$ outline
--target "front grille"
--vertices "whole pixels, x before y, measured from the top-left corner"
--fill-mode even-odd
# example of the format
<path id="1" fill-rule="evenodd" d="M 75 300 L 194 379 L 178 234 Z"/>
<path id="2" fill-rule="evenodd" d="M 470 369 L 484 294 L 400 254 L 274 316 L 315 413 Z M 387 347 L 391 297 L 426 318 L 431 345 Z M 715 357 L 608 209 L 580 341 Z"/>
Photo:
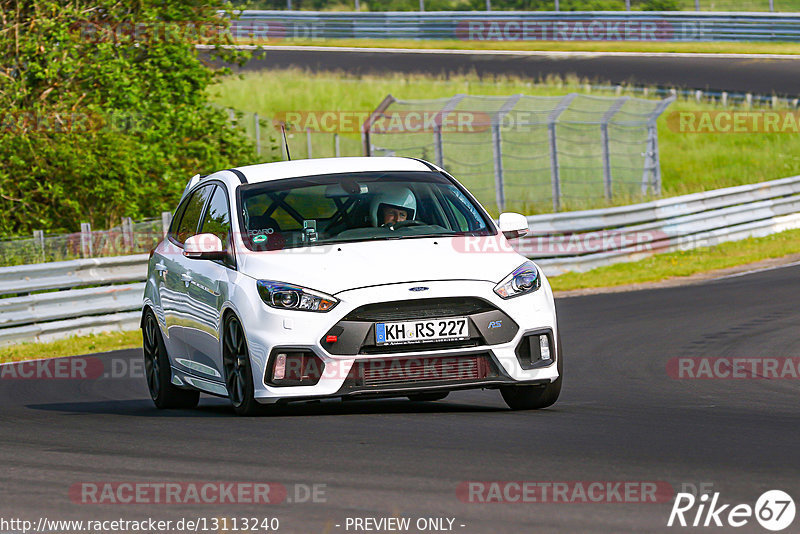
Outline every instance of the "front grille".
<path id="1" fill-rule="evenodd" d="M 494 311 L 496 308 L 486 301 L 472 297 L 449 297 L 445 298 L 423 299 L 408 301 L 396 301 L 365 305 L 355 309 L 342 320 L 349 321 L 367 321 L 372 322 L 409 320 L 448 317 L 455 316 L 464 316 L 489 311 Z"/>
<path id="2" fill-rule="evenodd" d="M 359 354 L 384 354 L 432 351 L 440 351 L 445 349 L 464 348 L 477 347 L 481 340 L 475 337 L 470 339 L 451 341 L 444 341 L 421 343 L 415 343 L 391 345 L 365 345 L 360 349 Z"/>
<path id="3" fill-rule="evenodd" d="M 489 377 L 492 373 L 489 360 L 486 355 L 473 355 L 475 356 L 420 358 L 406 358 L 390 360 L 372 360 L 359 362 L 359 375 L 364 386 L 389 386 L 412 385 L 424 383 L 460 383 L 480 380 Z"/>

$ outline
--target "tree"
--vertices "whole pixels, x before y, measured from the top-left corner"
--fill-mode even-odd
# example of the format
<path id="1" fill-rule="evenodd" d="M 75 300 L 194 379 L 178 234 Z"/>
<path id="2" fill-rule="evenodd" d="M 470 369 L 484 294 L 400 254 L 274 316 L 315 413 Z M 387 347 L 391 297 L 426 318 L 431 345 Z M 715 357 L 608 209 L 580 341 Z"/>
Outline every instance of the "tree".
<path id="1" fill-rule="evenodd" d="M 253 145 L 243 132 L 229 125 L 226 113 L 209 105 L 206 88 L 226 71 L 210 67 L 209 58 L 224 63 L 242 63 L 247 55 L 232 49 L 216 48 L 204 56 L 196 50 L 195 44 L 222 45 L 231 43 L 227 19 L 218 15 L 217 7 L 198 0 L 139 0 L 128 2 L 113 0 L 0 0 L 0 198 L 0 235 L 19 235 L 38 228 L 50 231 L 75 231 L 83 220 L 103 228 L 118 223 L 120 216 L 152 216 L 171 208 L 191 175 L 254 162 Z"/>

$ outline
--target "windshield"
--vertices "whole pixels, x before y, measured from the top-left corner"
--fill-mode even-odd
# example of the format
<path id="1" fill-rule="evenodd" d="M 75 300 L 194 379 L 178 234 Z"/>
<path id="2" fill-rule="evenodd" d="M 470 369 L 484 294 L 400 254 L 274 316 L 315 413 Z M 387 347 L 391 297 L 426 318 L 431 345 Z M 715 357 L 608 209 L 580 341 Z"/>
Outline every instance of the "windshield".
<path id="1" fill-rule="evenodd" d="M 353 173 L 295 178 L 241 186 L 239 190 L 239 210 L 244 241 L 251 250 L 274 250 L 346 242 L 440 236 L 494 235 L 494 230 L 484 210 L 466 195 L 460 187 L 443 175 L 431 172 Z"/>

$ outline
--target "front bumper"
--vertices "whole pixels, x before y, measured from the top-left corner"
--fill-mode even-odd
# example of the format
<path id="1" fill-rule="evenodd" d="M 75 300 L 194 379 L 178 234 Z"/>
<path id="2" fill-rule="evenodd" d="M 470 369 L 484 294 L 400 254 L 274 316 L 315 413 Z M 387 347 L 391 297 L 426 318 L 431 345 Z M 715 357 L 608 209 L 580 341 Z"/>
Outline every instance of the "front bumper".
<path id="1" fill-rule="evenodd" d="M 255 312 L 242 317 L 250 351 L 257 401 L 265 403 L 333 397 L 395 396 L 430 391 L 446 391 L 475 388 L 492 388 L 513 384 L 546 384 L 558 378 L 556 362 L 560 355 L 556 351 L 557 328 L 552 293 L 545 279 L 541 288 L 534 293 L 506 300 L 500 299 L 493 291 L 494 284 L 483 281 L 447 281 L 425 282 L 425 296 L 409 298 L 409 288 L 420 286 L 419 282 L 349 290 L 336 295 L 341 302 L 328 313 L 274 310 L 261 303 L 253 307 Z M 384 317 L 403 321 L 403 310 L 395 310 L 394 315 L 363 315 L 362 311 L 381 312 L 380 303 L 401 302 L 419 310 L 425 302 L 446 302 L 455 306 L 441 308 L 447 316 L 468 316 L 470 321 L 470 338 L 456 343 L 433 343 L 409 345 L 378 346 L 375 342 L 374 323 Z M 313 382 L 300 385 L 277 385 L 270 379 L 277 355 L 295 351 L 313 355 L 320 363 L 319 374 Z M 547 333 L 551 340 L 551 357 L 532 366 L 518 355 L 524 336 Z M 337 343 L 327 343 L 326 338 L 332 332 L 339 334 Z M 468 302 L 485 304 L 472 309 L 462 303 Z"/>

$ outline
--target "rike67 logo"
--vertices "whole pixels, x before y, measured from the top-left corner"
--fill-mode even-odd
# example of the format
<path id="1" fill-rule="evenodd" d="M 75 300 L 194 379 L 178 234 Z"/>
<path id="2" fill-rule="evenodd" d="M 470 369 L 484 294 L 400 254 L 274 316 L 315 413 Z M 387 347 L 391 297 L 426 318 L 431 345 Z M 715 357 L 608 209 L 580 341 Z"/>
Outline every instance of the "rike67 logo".
<path id="1" fill-rule="evenodd" d="M 779 490 L 769 490 L 761 495 L 753 507 L 749 504 L 732 504 L 720 502 L 720 492 L 715 492 L 711 496 L 704 494 L 697 497 L 691 493 L 677 493 L 668 521 L 666 526 L 697 527 L 727 527 L 739 528 L 749 524 L 754 518 L 763 528 L 773 531 L 782 531 L 791 525 L 794 520 L 796 511 L 793 499 L 786 492 Z"/>

